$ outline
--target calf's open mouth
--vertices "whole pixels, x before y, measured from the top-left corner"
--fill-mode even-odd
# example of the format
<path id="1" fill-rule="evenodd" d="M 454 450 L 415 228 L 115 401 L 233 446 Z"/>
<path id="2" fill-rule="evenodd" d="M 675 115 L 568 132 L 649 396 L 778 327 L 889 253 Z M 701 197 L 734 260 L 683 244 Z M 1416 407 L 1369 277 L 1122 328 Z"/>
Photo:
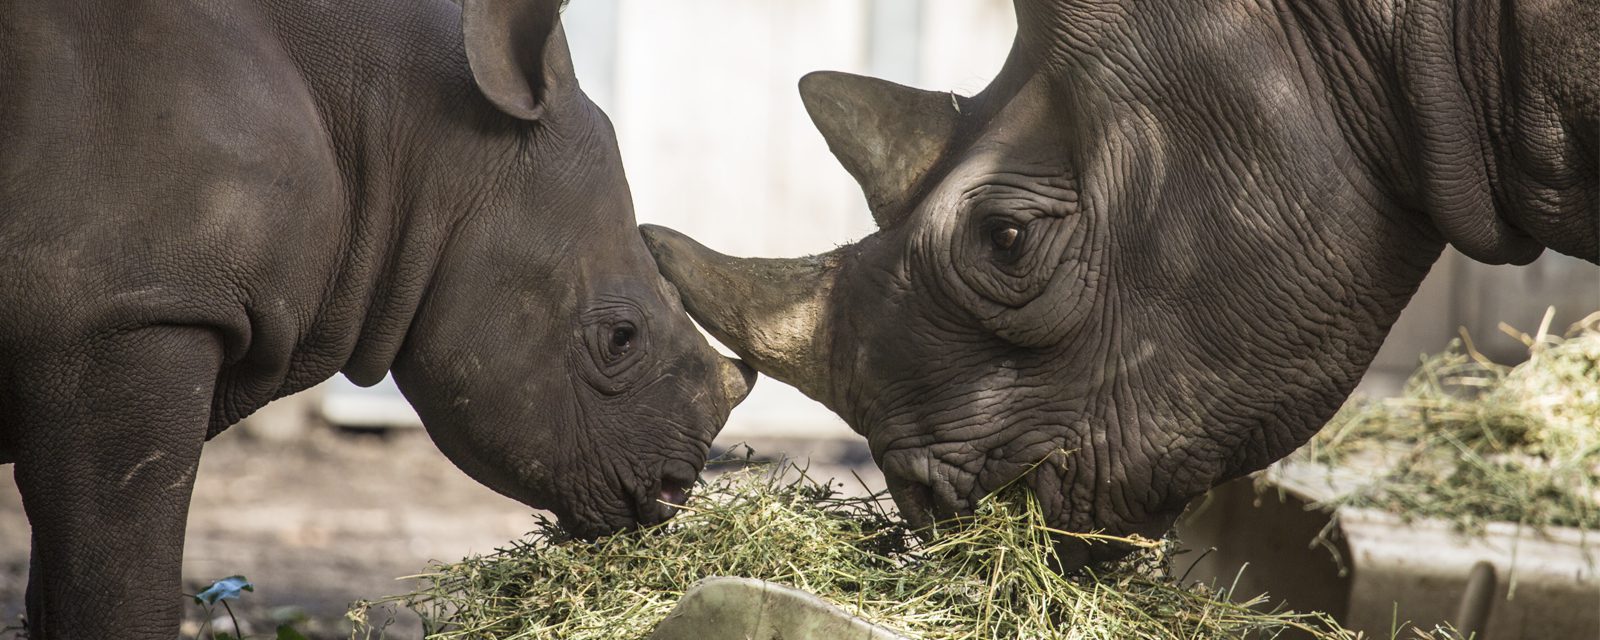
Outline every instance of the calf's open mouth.
<path id="1" fill-rule="evenodd" d="M 698 470 L 685 463 L 669 463 L 663 466 L 657 486 L 647 493 L 639 506 L 640 524 L 646 526 L 663 522 L 675 515 L 680 508 L 686 504 L 693 486 L 699 476 Z"/>

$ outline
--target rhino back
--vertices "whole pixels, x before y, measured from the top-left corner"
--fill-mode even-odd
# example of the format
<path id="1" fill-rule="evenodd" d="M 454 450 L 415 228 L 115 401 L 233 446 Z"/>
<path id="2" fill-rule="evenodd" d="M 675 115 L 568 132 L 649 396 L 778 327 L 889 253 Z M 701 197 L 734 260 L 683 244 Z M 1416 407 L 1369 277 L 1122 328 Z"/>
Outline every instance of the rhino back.
<path id="1" fill-rule="evenodd" d="M 162 324 L 213 326 L 223 337 L 233 377 L 262 388 L 246 395 L 271 395 L 269 387 L 281 386 L 294 353 L 323 307 L 349 231 L 345 192 L 332 143 L 308 88 L 263 14 L 249 3 L 155 1 L 118 3 L 6 3 L 0 10 L 0 182 L 0 284 L 0 360 L 15 361 L 107 331 Z"/>

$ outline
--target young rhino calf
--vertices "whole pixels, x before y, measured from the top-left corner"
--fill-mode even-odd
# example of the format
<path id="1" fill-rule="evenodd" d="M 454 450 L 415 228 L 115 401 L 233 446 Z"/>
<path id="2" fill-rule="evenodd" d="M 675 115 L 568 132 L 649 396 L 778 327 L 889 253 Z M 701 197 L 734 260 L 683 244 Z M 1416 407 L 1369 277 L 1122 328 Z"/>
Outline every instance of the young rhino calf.
<path id="1" fill-rule="evenodd" d="M 671 514 L 656 498 L 681 496 L 703 464 L 711 439 L 754 378 L 742 365 L 717 355 L 694 329 L 635 231 L 629 194 L 610 123 L 576 86 L 555 0 L 380 0 L 360 3 L 260 0 L 248 2 L 12 3 L 0 9 L 0 371 L 0 462 L 11 462 L 34 533 L 27 607 L 31 638 L 171 638 L 178 624 L 182 535 L 202 442 L 263 405 L 342 371 L 359 383 L 374 383 L 390 370 L 443 452 L 468 474 L 502 494 L 556 513 L 567 528 L 584 537 L 662 520 Z"/>

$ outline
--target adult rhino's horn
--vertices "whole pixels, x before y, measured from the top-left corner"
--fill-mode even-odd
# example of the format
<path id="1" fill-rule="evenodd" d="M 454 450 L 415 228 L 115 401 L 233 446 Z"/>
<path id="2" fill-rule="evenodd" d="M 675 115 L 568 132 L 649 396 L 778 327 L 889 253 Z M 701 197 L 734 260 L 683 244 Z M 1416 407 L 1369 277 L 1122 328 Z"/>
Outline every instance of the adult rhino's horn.
<path id="1" fill-rule="evenodd" d="M 794 259 L 738 258 L 720 254 L 673 230 L 653 225 L 640 225 L 641 232 L 663 276 L 677 287 L 686 310 L 710 333 L 762 373 L 792 385 L 817 400 L 825 398 L 827 356 L 823 331 L 827 302 L 834 283 L 837 261 L 833 253 Z"/>
<path id="2" fill-rule="evenodd" d="M 950 145 L 960 117 L 955 94 L 921 90 L 870 77 L 838 72 L 812 72 L 800 80 L 800 93 L 806 109 L 833 153 L 863 188 L 874 219 L 880 227 L 892 226 L 909 213 L 913 193 Z"/>

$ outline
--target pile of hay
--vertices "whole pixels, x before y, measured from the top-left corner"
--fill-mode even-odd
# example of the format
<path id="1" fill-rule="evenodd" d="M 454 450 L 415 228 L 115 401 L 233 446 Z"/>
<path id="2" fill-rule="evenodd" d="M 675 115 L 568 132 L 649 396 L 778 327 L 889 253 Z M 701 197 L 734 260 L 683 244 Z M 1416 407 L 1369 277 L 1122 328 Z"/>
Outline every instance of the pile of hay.
<path id="1" fill-rule="evenodd" d="M 1600 316 L 1599 312 L 1576 325 L 1563 337 L 1548 334 L 1551 313 L 1538 333 L 1530 337 L 1501 326 L 1529 346 L 1530 359 L 1515 367 L 1494 363 L 1476 352 L 1465 333 L 1442 353 L 1426 358 L 1398 398 L 1352 401 L 1296 458 L 1332 465 L 1375 465 L 1387 470 L 1333 501 L 1333 505 L 1380 509 L 1408 518 L 1435 518 L 1450 521 L 1463 530 L 1476 531 L 1492 520 L 1537 527 L 1561 526 L 1600 530 Z"/>
<path id="2" fill-rule="evenodd" d="M 1129 540 L 1146 548 L 1118 565 L 1064 577 L 1053 570 L 1052 534 L 1036 501 L 1019 489 L 984 502 L 971 520 L 923 541 L 883 508 L 880 498 L 850 498 L 839 495 L 834 486 L 804 477 L 784 482 L 754 469 L 723 474 L 700 489 L 677 519 L 653 528 L 586 543 L 565 539 L 551 523 L 494 554 L 435 567 L 422 591 L 387 601 L 419 612 L 430 638 L 607 639 L 646 638 L 694 582 L 709 576 L 738 576 L 765 579 L 817 593 L 848 611 L 914 638 L 1207 639 L 1266 638 L 1294 628 L 1313 638 L 1351 638 L 1323 616 L 1266 609 L 1264 596 L 1239 600 L 1227 587 L 1184 583 L 1166 572 L 1170 543 Z M 383 619 L 369 608 L 381 603 L 361 603 L 353 613 L 360 634 L 373 635 L 366 618 Z"/>

